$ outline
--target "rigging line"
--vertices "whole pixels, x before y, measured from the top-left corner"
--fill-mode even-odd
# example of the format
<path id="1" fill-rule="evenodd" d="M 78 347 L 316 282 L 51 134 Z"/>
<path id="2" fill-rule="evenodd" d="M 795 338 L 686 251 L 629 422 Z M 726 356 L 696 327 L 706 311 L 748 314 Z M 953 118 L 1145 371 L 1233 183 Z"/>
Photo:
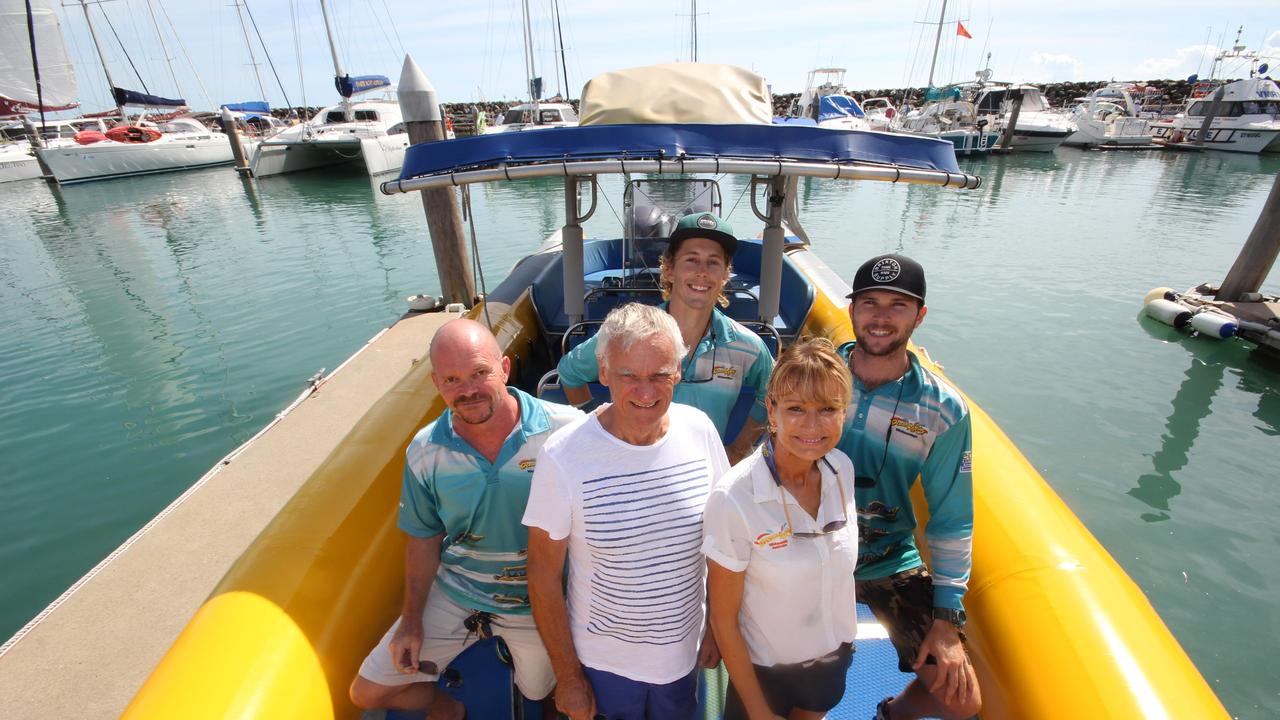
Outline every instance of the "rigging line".
<path id="1" fill-rule="evenodd" d="M 751 182 L 747 182 L 743 187 L 739 195 L 729 213 L 725 216 L 725 220 L 728 220 L 733 214 L 748 190 L 751 186 Z"/>
<path id="2" fill-rule="evenodd" d="M 285 100 L 286 105 L 291 105 L 286 91 L 265 43 L 262 37 L 258 26 L 250 8 L 247 0 L 242 0 L 242 3 L 258 38 L 264 54 Z M 262 100 L 266 101 L 265 96 Z"/>
<path id="3" fill-rule="evenodd" d="M 145 50 L 147 44 L 142 41 L 143 36 L 138 26 L 138 21 L 132 10 L 132 6 L 127 2 L 125 3 L 127 19 L 134 32 L 135 43 L 135 47 L 141 48 Z M 144 50 L 141 54 L 142 61 L 144 65 L 148 70 L 148 75 L 154 79 L 159 76 L 152 63 L 153 58 Z"/>
<path id="4" fill-rule="evenodd" d="M 146 0 L 146 5 L 153 23 L 157 36 L 161 51 L 171 75 L 175 90 L 179 96 L 183 95 L 174 70 L 172 62 L 172 58 L 168 55 L 168 51 L 164 41 L 163 34 L 154 10 L 154 5 L 152 0 Z"/>
<path id="5" fill-rule="evenodd" d="M 385 13 L 391 26 L 394 37 L 395 36 L 397 45 L 399 48 L 401 55 L 407 55 L 404 45 L 398 33 L 398 28 L 393 16 L 385 0 L 381 0 L 382 5 Z"/>
<path id="6" fill-rule="evenodd" d="M 108 25 L 108 26 L 120 47 L 135 75 L 146 94 L 152 94 L 142 79 L 127 50 L 121 40 L 117 32 L 106 11 L 105 6 L 101 7 L 102 14 Z M 114 98 L 114 89 L 112 89 L 113 96 Z"/>
<path id="7" fill-rule="evenodd" d="M 202 78 L 183 43 L 181 38 L 167 13 L 164 3 L 160 3 L 161 11 L 165 18 L 183 55 L 191 69 L 194 77 L 200 90 L 201 94 L 212 109 L 218 107 L 211 99 L 203 83 Z"/>
<path id="8" fill-rule="evenodd" d="M 470 185 L 464 185 L 462 189 L 463 211 L 469 225 L 471 241 L 473 276 L 478 282 L 481 291 L 485 321 L 491 333 L 493 330 L 493 325 L 489 313 L 488 305 L 487 290 L 480 261 L 477 238 L 474 222 L 474 215 L 471 205 Z"/>
<path id="9" fill-rule="evenodd" d="M 371 1 L 366 0 L 369 10 L 369 15 L 373 20 L 384 40 L 383 49 L 393 54 L 393 65 L 395 60 L 394 53 L 395 51 L 392 45 L 391 38 L 387 33 L 382 21 Z"/>

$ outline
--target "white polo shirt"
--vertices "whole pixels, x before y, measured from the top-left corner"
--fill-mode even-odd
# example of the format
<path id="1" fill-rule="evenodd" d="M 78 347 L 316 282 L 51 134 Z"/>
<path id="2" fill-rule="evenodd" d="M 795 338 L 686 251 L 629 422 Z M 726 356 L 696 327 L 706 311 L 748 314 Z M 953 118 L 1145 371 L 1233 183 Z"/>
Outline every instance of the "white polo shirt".
<path id="1" fill-rule="evenodd" d="M 854 499 L 854 468 L 848 456 L 835 448 L 825 456 L 838 477 L 822 462 L 818 463 L 821 475 L 821 500 L 817 518 L 811 518 L 790 493 L 776 484 L 759 448 L 724 475 L 709 496 L 705 510 L 703 550 L 707 557 L 727 570 L 746 573 L 739 622 L 753 664 L 764 666 L 797 663 L 823 656 L 855 638 L 857 627 L 854 572 L 857 560 L 857 517 Z M 792 536 L 782 502 L 784 494 L 796 532 L 817 532 L 832 521 L 847 519 L 846 527 L 818 538 Z M 837 481 L 844 489 L 845 506 L 841 507 L 841 496 Z"/>

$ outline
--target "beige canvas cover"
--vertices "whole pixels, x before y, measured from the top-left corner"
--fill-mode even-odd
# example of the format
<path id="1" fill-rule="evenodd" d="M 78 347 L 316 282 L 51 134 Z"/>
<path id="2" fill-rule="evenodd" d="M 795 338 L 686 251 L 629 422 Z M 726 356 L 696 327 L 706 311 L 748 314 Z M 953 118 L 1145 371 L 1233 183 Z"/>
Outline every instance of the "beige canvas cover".
<path id="1" fill-rule="evenodd" d="M 770 124 L 772 120 L 771 96 L 765 78 L 748 70 L 732 65 L 701 63 L 674 63 L 607 72 L 594 77 L 584 86 L 581 97 L 581 125 L 682 123 L 697 124 Z"/>

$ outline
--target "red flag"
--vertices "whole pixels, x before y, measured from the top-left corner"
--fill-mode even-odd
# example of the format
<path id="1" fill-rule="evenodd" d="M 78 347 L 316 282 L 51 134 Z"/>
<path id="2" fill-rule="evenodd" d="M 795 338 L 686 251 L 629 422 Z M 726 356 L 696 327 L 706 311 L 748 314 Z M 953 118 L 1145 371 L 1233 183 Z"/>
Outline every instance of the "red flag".
<path id="1" fill-rule="evenodd" d="M 961 22 L 957 22 L 957 35 L 966 38 L 972 39 L 972 36 L 963 25 Z"/>

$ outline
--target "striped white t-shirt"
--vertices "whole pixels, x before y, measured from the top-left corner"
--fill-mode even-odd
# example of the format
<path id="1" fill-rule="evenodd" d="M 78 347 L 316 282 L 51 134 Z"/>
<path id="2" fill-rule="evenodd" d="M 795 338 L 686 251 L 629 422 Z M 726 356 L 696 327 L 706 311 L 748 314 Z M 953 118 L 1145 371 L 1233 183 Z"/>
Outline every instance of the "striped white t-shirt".
<path id="1" fill-rule="evenodd" d="M 701 410 L 675 403 L 670 406 L 668 431 L 656 444 L 644 446 L 629 445 L 607 432 L 593 413 L 553 434 L 539 454 L 523 524 L 545 530 L 553 540 L 568 538 L 569 575 L 567 597 L 571 634 L 581 664 L 646 683 L 668 683 L 684 677 L 693 669 L 704 625 L 705 565 L 701 551 L 703 510 L 710 489 L 729 466 L 716 428 Z"/>

